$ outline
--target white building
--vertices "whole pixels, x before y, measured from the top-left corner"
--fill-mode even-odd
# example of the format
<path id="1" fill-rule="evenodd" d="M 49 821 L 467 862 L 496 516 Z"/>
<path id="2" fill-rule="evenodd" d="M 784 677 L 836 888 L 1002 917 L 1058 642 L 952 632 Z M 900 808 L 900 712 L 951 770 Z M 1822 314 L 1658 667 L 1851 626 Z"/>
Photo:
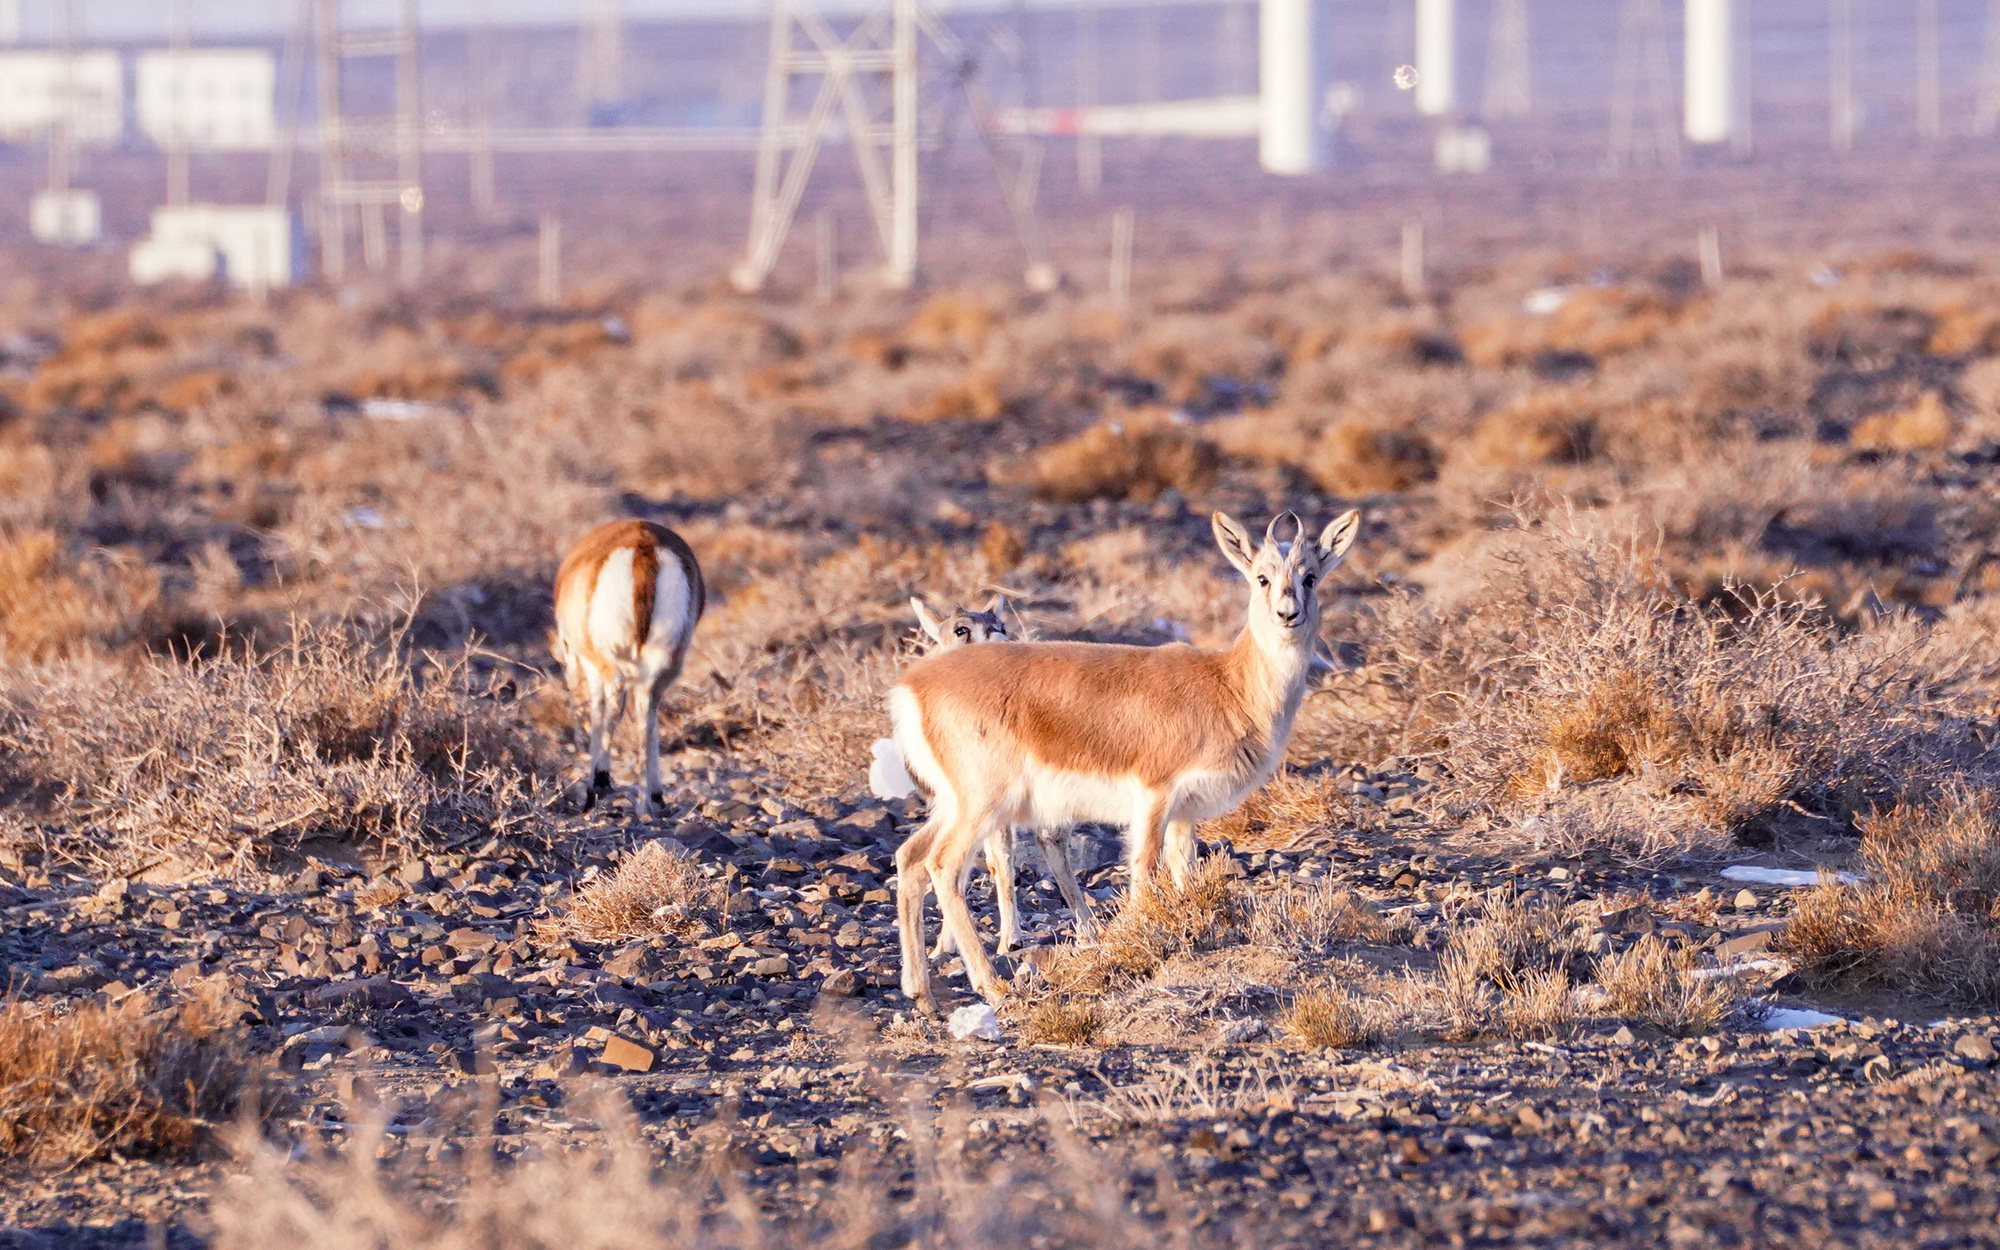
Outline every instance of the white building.
<path id="1" fill-rule="evenodd" d="M 103 143 L 116 140 L 122 132 L 123 104 L 123 72 L 119 55 L 109 50 L 87 50 L 68 54 L 45 51 L 0 51 L 0 139 L 23 142 L 46 135 L 61 111 L 60 102 L 67 95 L 71 140 L 81 143 Z"/>
<path id="2" fill-rule="evenodd" d="M 257 150 L 271 147 L 275 136 L 275 60 L 268 50 L 249 47 L 143 51 L 136 60 L 136 120 L 141 133 L 164 147 L 174 137 L 177 107 L 180 139 L 190 148 L 220 150 Z"/>
<path id="3" fill-rule="evenodd" d="M 30 205 L 30 233 L 36 241 L 65 246 L 82 246 L 97 242 L 102 232 L 101 204 L 97 195 L 89 190 L 71 188 L 67 190 L 42 190 L 35 193 Z"/>
<path id="4" fill-rule="evenodd" d="M 293 230 L 288 211 L 278 206 L 193 204 L 184 206 L 165 206 L 153 209 L 151 234 L 133 246 L 128 260 L 132 280 L 144 285 L 174 279 L 209 281 L 221 277 L 240 288 L 259 292 L 288 285 L 292 280 Z"/>

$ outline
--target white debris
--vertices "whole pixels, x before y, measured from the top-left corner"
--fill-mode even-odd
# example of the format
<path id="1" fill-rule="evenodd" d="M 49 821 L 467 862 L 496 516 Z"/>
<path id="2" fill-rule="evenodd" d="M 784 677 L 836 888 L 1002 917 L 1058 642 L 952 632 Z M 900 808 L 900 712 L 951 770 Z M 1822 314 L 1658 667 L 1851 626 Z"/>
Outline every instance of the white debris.
<path id="1" fill-rule="evenodd" d="M 914 795 L 917 790 L 916 783 L 909 773 L 898 748 L 892 739 L 876 739 L 871 748 L 872 757 L 868 775 L 870 792 L 874 797 L 882 799 L 903 799 Z"/>
<path id="2" fill-rule="evenodd" d="M 948 1029 L 953 1039 L 962 1040 L 973 1038 L 997 1042 L 1002 1036 L 996 1012 L 989 1004 L 979 1003 L 958 1008 L 949 1016 Z"/>
<path id="3" fill-rule="evenodd" d="M 1521 305 L 1522 310 L 1530 315 L 1541 316 L 1551 315 L 1568 302 L 1571 293 L 1564 287 L 1546 287 L 1529 292 L 1523 299 Z"/>
<path id="4" fill-rule="evenodd" d="M 1813 886 L 1819 883 L 1822 875 L 1817 871 L 1791 870 L 1742 865 L 1723 868 L 1720 875 L 1729 880 L 1748 883 L 1795 887 Z M 1844 884 L 1857 884 L 1863 878 L 1849 873 L 1832 873 L 1833 878 Z"/>
<path id="5" fill-rule="evenodd" d="M 446 411 L 441 405 L 422 401 L 395 398 L 377 397 L 363 399 L 358 407 L 362 415 L 373 419 L 394 420 L 414 420 L 429 417 Z"/>
<path id="6" fill-rule="evenodd" d="M 1766 972 L 1783 975 L 1792 971 L 1792 963 L 1783 959 L 1764 958 L 1732 962 L 1717 967 L 1692 969 L 1686 975 L 1693 979 L 1704 980 L 1722 977 L 1736 977 L 1751 973 Z"/>
<path id="7" fill-rule="evenodd" d="M 1763 1025 L 1767 1031 L 1777 1031 L 1785 1029 L 1813 1029 L 1845 1022 L 1844 1017 L 1815 1010 L 1799 1008 L 1773 1008 L 1763 1016 Z"/>

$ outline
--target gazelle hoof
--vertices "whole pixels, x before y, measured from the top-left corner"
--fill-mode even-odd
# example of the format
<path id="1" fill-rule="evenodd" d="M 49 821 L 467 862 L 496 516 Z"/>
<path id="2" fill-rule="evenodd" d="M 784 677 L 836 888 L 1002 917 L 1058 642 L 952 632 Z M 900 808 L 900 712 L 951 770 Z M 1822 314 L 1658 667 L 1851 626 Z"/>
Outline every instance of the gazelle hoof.
<path id="1" fill-rule="evenodd" d="M 593 793 L 600 793 L 610 790 L 612 783 L 611 775 L 609 770 L 598 770 L 593 773 L 592 780 L 592 787 Z"/>

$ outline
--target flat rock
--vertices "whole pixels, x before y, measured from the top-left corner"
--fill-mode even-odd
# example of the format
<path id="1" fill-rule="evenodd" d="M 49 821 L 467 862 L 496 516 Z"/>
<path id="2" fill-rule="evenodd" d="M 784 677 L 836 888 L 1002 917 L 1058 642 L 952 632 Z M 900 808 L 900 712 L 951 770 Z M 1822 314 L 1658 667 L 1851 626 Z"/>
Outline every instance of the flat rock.
<path id="1" fill-rule="evenodd" d="M 407 988 L 384 976 L 350 981 L 333 982 L 315 987 L 308 994 L 308 999 L 317 1005 L 330 1006 L 350 1005 L 377 1008 L 393 1007 L 411 1001 L 413 996 Z"/>
<path id="2" fill-rule="evenodd" d="M 599 1058 L 602 1063 L 640 1074 L 651 1070 L 656 1060 L 654 1052 L 646 1047 L 621 1036 L 614 1036 L 605 1042 Z"/>

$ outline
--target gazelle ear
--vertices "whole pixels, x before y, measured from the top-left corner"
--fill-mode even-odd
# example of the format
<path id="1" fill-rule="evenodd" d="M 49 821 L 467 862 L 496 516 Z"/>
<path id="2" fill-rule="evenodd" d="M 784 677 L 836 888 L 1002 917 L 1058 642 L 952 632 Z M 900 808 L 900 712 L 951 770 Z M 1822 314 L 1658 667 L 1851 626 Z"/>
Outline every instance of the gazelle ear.
<path id="1" fill-rule="evenodd" d="M 1252 568 L 1258 551 L 1247 531 L 1238 522 L 1218 510 L 1212 517 L 1214 534 L 1219 547 L 1229 562 L 1247 577 L 1251 576 Z"/>
<path id="2" fill-rule="evenodd" d="M 943 637 L 942 630 L 942 623 L 930 610 L 920 597 L 912 597 L 909 602 L 924 633 L 934 642 L 941 642 Z"/>
<path id="3" fill-rule="evenodd" d="M 1350 510 L 1330 523 L 1316 540 L 1322 567 L 1331 567 L 1339 562 L 1350 548 L 1358 534 L 1360 526 L 1360 516 L 1358 510 Z"/>

